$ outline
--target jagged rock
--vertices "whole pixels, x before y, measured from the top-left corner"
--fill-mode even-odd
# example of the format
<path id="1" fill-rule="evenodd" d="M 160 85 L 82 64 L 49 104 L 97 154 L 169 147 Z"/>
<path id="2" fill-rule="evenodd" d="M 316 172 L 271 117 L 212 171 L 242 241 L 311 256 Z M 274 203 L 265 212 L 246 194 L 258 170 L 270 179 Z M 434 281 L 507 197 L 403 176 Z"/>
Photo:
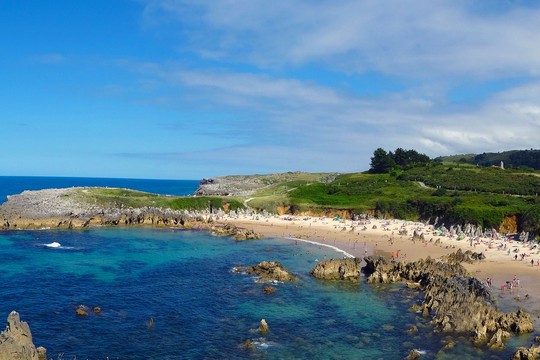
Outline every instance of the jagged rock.
<path id="1" fill-rule="evenodd" d="M 412 289 L 419 289 L 421 288 L 421 284 L 418 282 L 406 282 L 406 287 Z"/>
<path id="2" fill-rule="evenodd" d="M 486 256 L 482 253 L 473 252 L 470 250 L 468 250 L 464 252 L 460 249 L 459 249 L 454 253 L 450 254 L 445 257 L 446 261 L 452 263 L 459 263 L 464 262 L 469 263 L 473 263 L 477 261 L 484 260 Z"/>
<path id="3" fill-rule="evenodd" d="M 246 273 L 258 275 L 260 277 L 258 282 L 266 282 L 279 281 L 284 282 L 297 281 L 298 279 L 286 270 L 282 266 L 279 262 L 270 262 L 264 261 L 256 265 L 250 267 L 246 269 Z"/>
<path id="4" fill-rule="evenodd" d="M 493 335 L 488 344 L 488 347 L 492 349 L 503 349 L 504 347 L 504 341 L 507 341 L 510 337 L 510 333 L 501 329 L 498 329 L 496 333 Z"/>
<path id="5" fill-rule="evenodd" d="M 403 280 L 420 284 L 419 288 L 424 292 L 424 299 L 420 307 L 416 307 L 412 310 L 421 312 L 423 316 L 433 316 L 432 322 L 435 327 L 444 332 L 461 333 L 467 333 L 473 335 L 472 340 L 479 344 L 489 342 L 493 337 L 493 342 L 490 346 L 499 346 L 507 337 L 505 332 L 511 332 L 519 334 L 532 331 L 532 321 L 530 315 L 520 310 L 516 312 L 506 314 L 498 311 L 494 305 L 494 300 L 489 289 L 479 280 L 468 275 L 465 269 L 458 260 L 463 258 L 463 253 L 436 260 L 428 258 L 408 263 L 390 263 L 384 258 L 365 257 L 366 265 L 363 269 L 368 282 L 392 282 Z"/>
<path id="6" fill-rule="evenodd" d="M 98 314 L 102 312 L 102 311 L 101 307 L 97 306 L 93 308 L 93 312 L 96 314 Z"/>
<path id="7" fill-rule="evenodd" d="M 519 347 L 512 357 L 512 360 L 535 360 L 540 359 L 540 346 L 538 345 L 531 345 L 531 348 Z"/>
<path id="8" fill-rule="evenodd" d="M 311 271 L 311 275 L 318 279 L 335 280 L 358 280 L 360 275 L 361 265 L 361 259 L 357 258 L 348 258 L 344 259 L 332 259 L 319 262 Z"/>
<path id="9" fill-rule="evenodd" d="M 446 339 L 444 346 L 443 345 L 443 350 L 447 350 L 452 349 L 455 347 L 456 343 L 453 339 L 448 339 L 447 341 Z"/>
<path id="10" fill-rule="evenodd" d="M 83 317 L 88 316 L 87 308 L 86 307 L 81 305 L 82 306 L 77 307 L 76 311 L 76 315 L 79 316 Z"/>
<path id="11" fill-rule="evenodd" d="M 257 348 L 251 339 L 248 339 L 240 345 L 240 349 L 241 348 L 245 350 L 254 350 Z"/>
<path id="12" fill-rule="evenodd" d="M 418 327 L 416 325 L 412 325 L 407 331 L 408 334 L 416 334 L 418 331 Z"/>
<path id="13" fill-rule="evenodd" d="M 218 236 L 233 236 L 235 240 L 253 240 L 260 239 L 264 238 L 264 235 L 254 232 L 253 230 L 243 229 L 230 224 L 226 224 L 222 226 L 213 226 L 210 231 L 213 235 Z"/>
<path id="14" fill-rule="evenodd" d="M 263 335 L 267 333 L 269 331 L 269 327 L 265 319 L 262 319 L 259 326 L 258 331 L 260 333 Z"/>
<path id="15" fill-rule="evenodd" d="M 408 360 L 415 360 L 420 358 L 421 357 L 421 353 L 418 350 L 414 349 L 412 350 L 411 350 L 405 359 Z"/>
<path id="16" fill-rule="evenodd" d="M 46 348 L 45 348 L 41 346 L 39 347 L 37 347 L 38 359 L 39 360 L 47 360 Z"/>
<path id="17" fill-rule="evenodd" d="M 367 278 L 367 283 L 391 283 L 396 282 L 401 280 L 400 269 L 402 265 L 401 261 L 397 263 L 392 263 L 388 262 L 386 258 L 380 256 L 375 258 L 371 256 L 367 256 L 369 257 L 364 257 L 364 261 L 366 262 L 366 266 L 361 269 L 365 274 Z"/>
<path id="18" fill-rule="evenodd" d="M 7 319 L 8 323 L 5 330 L 0 333 L 0 360 L 40 360 L 44 357 L 46 360 L 46 352 L 45 348 L 41 347 L 39 353 L 32 341 L 32 337 L 29 326 L 26 322 L 20 320 L 19 314 L 12 310 Z"/>

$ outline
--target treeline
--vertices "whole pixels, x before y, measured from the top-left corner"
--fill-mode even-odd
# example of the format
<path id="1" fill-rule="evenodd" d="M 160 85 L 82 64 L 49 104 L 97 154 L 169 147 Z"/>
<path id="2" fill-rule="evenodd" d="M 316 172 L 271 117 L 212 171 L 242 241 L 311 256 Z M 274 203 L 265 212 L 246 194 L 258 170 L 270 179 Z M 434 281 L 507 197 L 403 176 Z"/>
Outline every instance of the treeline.
<path id="1" fill-rule="evenodd" d="M 397 167 L 402 168 L 400 169 L 406 168 L 412 165 L 429 163 L 431 160 L 427 155 L 420 153 L 415 150 L 405 150 L 401 148 L 397 148 L 394 152 L 391 151 L 387 152 L 381 148 L 377 148 L 374 152 L 371 162 L 369 172 L 373 174 L 380 174 L 387 173 L 391 170 Z"/>
<path id="2" fill-rule="evenodd" d="M 435 158 L 434 161 L 450 161 L 466 163 L 487 167 L 492 166 L 499 166 L 502 160 L 504 164 L 505 168 L 528 168 L 536 170 L 540 170 L 540 150 L 531 149 L 529 150 L 516 150 L 494 153 L 485 153 L 473 155 L 470 154 L 461 156 L 459 155 L 450 156 Z"/>

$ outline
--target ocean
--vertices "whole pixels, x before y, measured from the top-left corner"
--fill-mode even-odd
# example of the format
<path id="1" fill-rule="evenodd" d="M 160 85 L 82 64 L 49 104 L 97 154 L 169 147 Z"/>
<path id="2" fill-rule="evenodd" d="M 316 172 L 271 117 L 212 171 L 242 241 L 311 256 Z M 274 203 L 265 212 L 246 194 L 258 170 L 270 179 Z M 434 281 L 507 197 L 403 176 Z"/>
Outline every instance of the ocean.
<path id="1" fill-rule="evenodd" d="M 530 336 L 514 337 L 506 350 L 488 351 L 472 346 L 465 337 L 458 338 L 455 348 L 439 351 L 447 336 L 434 331 L 427 319 L 409 310 L 412 305 L 421 301 L 422 294 L 401 284 L 371 285 L 365 283 L 320 281 L 311 277 L 309 272 L 320 259 L 344 256 L 334 250 L 319 245 L 278 238 L 239 242 L 227 237 L 216 237 L 201 231 L 123 227 L 119 228 L 96 228 L 78 231 L 58 230 L 34 231 L 0 231 L 0 327 L 12 310 L 19 311 L 22 320 L 29 322 L 35 344 L 46 347 L 50 359 L 252 359 L 404 359 L 412 348 L 422 351 L 424 359 L 509 359 L 514 347 L 530 340 Z M 263 260 L 278 261 L 299 278 L 299 282 L 275 284 L 276 292 L 268 295 L 252 275 L 232 273 L 232 267 L 254 265 Z M 264 336 L 255 331 L 264 318 L 271 330 Z M 81 318 L 74 313 L 81 304 L 89 308 L 89 315 Z M 255 343 L 255 349 L 247 350 L 240 347 L 247 339 Z M 90 310 L 97 305 L 103 310 L 96 315 Z M 407 333 L 414 324 L 419 332 Z"/>
<path id="2" fill-rule="evenodd" d="M 200 180 L 160 180 L 138 179 L 100 178 L 58 177 L 26 177 L 0 176 L 0 204 L 7 200 L 7 196 L 18 194 L 25 190 L 37 190 L 49 188 L 63 188 L 88 186 L 125 188 L 165 195 L 190 195 L 194 193 L 198 186 Z"/>

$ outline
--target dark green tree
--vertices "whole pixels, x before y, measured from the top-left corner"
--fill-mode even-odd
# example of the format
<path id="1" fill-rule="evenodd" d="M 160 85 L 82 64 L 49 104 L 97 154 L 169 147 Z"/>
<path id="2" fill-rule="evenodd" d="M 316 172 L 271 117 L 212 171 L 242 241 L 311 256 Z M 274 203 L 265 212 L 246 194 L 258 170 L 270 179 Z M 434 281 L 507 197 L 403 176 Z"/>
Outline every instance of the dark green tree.
<path id="1" fill-rule="evenodd" d="M 371 159 L 371 164 L 369 172 L 377 174 L 386 173 L 388 172 L 396 165 L 392 153 L 387 153 L 383 148 L 379 148 L 374 151 L 373 157 Z"/>

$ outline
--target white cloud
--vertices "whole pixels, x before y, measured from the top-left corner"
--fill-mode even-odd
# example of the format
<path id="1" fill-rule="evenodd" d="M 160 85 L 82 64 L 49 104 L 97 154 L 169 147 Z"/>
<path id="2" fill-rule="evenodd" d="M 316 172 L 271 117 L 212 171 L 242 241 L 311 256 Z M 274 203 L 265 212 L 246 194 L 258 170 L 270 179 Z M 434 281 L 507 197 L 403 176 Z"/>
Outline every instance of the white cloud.
<path id="1" fill-rule="evenodd" d="M 236 113 L 241 120 L 235 125 L 240 129 L 247 122 L 257 122 L 260 130 L 253 143 L 234 144 L 227 151 L 239 163 L 266 167 L 288 165 L 288 169 L 350 171 L 366 169 L 373 149 L 381 147 L 392 150 L 398 147 L 417 149 L 431 156 L 537 147 L 540 121 L 540 48 L 536 45 L 540 37 L 540 8 L 483 1 L 377 1 L 320 1 L 294 0 L 283 2 L 256 0 L 193 1 L 189 0 L 148 0 L 145 15 L 148 22 L 157 27 L 163 19 L 181 24 L 178 37 L 183 45 L 204 59 L 213 58 L 212 68 L 195 65 L 154 64 L 140 67 L 137 71 L 154 76 L 163 86 L 180 89 L 182 104 L 201 104 Z M 316 75 L 295 79 L 295 70 L 302 70 L 305 66 L 337 72 L 345 78 L 352 74 L 371 72 L 391 74 L 407 82 L 405 89 L 368 96 L 357 95 L 346 86 L 320 81 Z M 523 82 L 487 94 L 478 102 L 463 105 L 448 103 L 446 97 L 451 86 L 502 80 L 519 77 Z M 203 154 L 210 159 L 222 159 L 221 150 L 215 149 Z"/>
<path id="2" fill-rule="evenodd" d="M 540 49 L 537 45 L 540 34 L 540 9 L 536 7 L 505 7 L 493 2 L 485 3 L 485 12 L 472 7 L 476 4 L 465 1 L 355 1 L 321 1 L 293 0 L 285 2 L 270 2 L 262 0 L 197 1 L 149 0 L 147 7 L 147 18 L 154 19 L 160 14 L 166 13 L 191 30 L 187 34 L 207 40 L 192 44 L 194 51 L 219 54 L 235 62 L 245 62 L 263 66 L 301 65 L 313 62 L 350 72 L 372 70 L 404 76 L 444 76 L 449 74 L 484 77 L 488 76 L 540 74 Z"/>

